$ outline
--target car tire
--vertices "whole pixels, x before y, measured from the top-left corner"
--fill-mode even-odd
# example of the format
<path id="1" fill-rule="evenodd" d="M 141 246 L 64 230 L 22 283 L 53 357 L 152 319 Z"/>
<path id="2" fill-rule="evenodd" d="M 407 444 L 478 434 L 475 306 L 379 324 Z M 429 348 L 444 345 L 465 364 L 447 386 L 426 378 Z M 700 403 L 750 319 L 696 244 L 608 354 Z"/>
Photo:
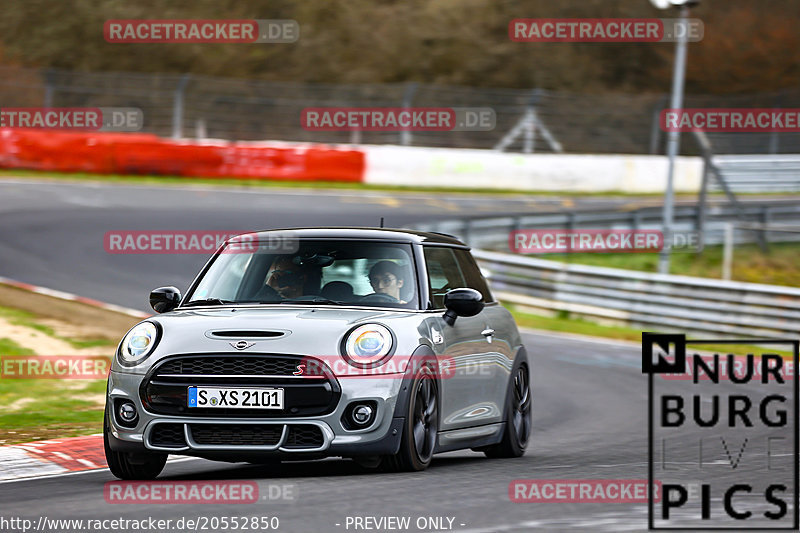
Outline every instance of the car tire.
<path id="1" fill-rule="evenodd" d="M 395 454 L 384 458 L 384 463 L 388 470 L 406 472 L 425 470 L 430 464 L 436 445 L 439 426 L 439 409 L 438 386 L 432 370 L 429 366 L 423 366 L 414 378 L 410 391 L 399 451 Z"/>
<path id="2" fill-rule="evenodd" d="M 109 443 L 109 427 L 108 414 L 106 413 L 104 417 L 104 445 L 105 455 L 108 467 L 112 474 L 116 477 L 123 480 L 150 480 L 154 479 L 162 472 L 167 458 L 167 454 L 154 453 L 139 453 L 135 454 L 124 452 L 118 452 L 111 450 Z"/>
<path id="3" fill-rule="evenodd" d="M 508 399 L 506 409 L 506 424 L 501 442 L 481 449 L 489 458 L 511 458 L 523 456 L 530 438 L 532 423 L 532 401 L 530 389 L 530 382 L 528 369 L 526 365 L 520 365 L 509 382 Z"/>

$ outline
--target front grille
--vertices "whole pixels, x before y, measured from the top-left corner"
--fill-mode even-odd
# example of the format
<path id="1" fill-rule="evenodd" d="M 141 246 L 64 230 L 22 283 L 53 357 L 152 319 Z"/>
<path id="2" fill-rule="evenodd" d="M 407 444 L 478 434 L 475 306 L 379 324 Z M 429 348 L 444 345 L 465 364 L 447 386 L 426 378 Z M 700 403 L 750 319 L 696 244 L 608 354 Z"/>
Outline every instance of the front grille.
<path id="1" fill-rule="evenodd" d="M 292 376 L 300 362 L 296 356 L 291 358 L 276 356 L 269 357 L 259 356 L 199 356 L 195 357 L 183 357 L 170 360 L 160 366 L 156 375 L 231 375 L 242 376 L 247 375 L 270 376 Z"/>
<path id="2" fill-rule="evenodd" d="M 142 383 L 140 394 L 143 403 L 148 410 L 157 414 L 187 416 L 206 416 L 234 418 L 265 418 L 325 415 L 334 411 L 341 394 L 341 389 L 336 379 L 322 361 L 318 363 L 323 370 L 312 376 L 295 376 L 298 365 L 316 360 L 305 356 L 277 354 L 187 354 L 171 356 L 157 363 Z M 189 408 L 187 402 L 187 389 L 194 386 L 223 387 L 263 387 L 280 388 L 284 390 L 284 409 Z"/>
<path id="3" fill-rule="evenodd" d="M 162 447 L 172 447 L 179 448 L 187 446 L 185 439 L 184 428 L 183 424 L 169 423 L 159 423 L 154 426 L 150 434 L 149 439 L 151 445 Z"/>
<path id="4" fill-rule="evenodd" d="M 284 426 L 276 424 L 270 425 L 238 424 L 189 424 L 192 437 L 196 443 L 206 445 L 244 446 L 275 445 L 279 442 Z"/>
<path id="5" fill-rule="evenodd" d="M 324 439 L 321 428 L 316 425 L 290 425 L 288 435 L 283 447 L 288 448 L 317 448 L 323 445 Z"/>

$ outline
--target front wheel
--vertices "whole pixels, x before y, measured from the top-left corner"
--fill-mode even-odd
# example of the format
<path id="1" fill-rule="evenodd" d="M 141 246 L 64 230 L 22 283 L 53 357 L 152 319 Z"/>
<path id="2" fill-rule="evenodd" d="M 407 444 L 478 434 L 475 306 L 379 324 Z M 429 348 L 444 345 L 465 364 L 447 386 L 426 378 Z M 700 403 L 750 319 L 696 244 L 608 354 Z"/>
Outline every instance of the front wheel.
<path id="1" fill-rule="evenodd" d="M 408 407 L 399 450 L 397 454 L 385 458 L 389 469 L 397 471 L 423 471 L 429 466 L 435 449 L 439 425 L 438 406 L 438 387 L 431 368 L 426 366 L 421 369 L 414 379 L 409 397 Z"/>
<path id="2" fill-rule="evenodd" d="M 104 418 L 104 447 L 106 460 L 110 471 L 115 477 L 125 480 L 151 480 L 156 478 L 160 474 L 164 467 L 167 458 L 167 454 L 154 453 L 136 453 L 116 452 L 111 449 L 109 443 L 109 424 L 107 413 Z"/>
<path id="3" fill-rule="evenodd" d="M 483 449 L 484 453 L 490 458 L 506 458 L 519 457 L 523 455 L 527 446 L 531 430 L 531 410 L 532 403 L 528 370 L 525 365 L 521 365 L 516 372 L 510 382 L 510 400 L 506 410 L 506 426 L 501 442 Z"/>

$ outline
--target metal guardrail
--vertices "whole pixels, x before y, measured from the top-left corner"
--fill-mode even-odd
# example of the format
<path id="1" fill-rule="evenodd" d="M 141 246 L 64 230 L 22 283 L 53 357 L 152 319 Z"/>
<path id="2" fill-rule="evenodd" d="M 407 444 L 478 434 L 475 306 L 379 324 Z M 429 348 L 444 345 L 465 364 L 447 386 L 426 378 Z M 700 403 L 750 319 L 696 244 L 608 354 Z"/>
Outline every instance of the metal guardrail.
<path id="1" fill-rule="evenodd" d="M 711 160 L 717 171 L 725 181 L 727 186 L 735 193 L 744 192 L 795 192 L 800 191 L 800 155 L 795 154 L 781 155 L 772 155 L 753 154 L 749 155 L 714 155 Z M 715 181 L 711 185 L 711 190 L 720 190 L 719 185 Z"/>
<path id="2" fill-rule="evenodd" d="M 658 331 L 679 331 L 706 337 L 775 338 L 796 338 L 800 329 L 800 289 L 795 288 L 640 272 L 563 263 L 501 253 L 473 250 L 474 255 L 488 276 L 495 295 L 502 301 L 548 312 L 558 312 Z"/>
<path id="3" fill-rule="evenodd" d="M 625 211 L 615 209 L 596 211 L 577 211 L 512 215 L 501 217 L 479 217 L 454 220 L 445 220 L 416 224 L 413 228 L 425 231 L 435 231 L 454 235 L 473 247 L 501 251 L 509 251 L 509 232 L 522 229 L 601 229 L 663 229 L 661 206 L 654 206 Z M 708 205 L 702 225 L 700 219 L 701 213 L 697 205 L 679 205 L 675 207 L 673 231 L 678 232 L 702 230 L 704 244 L 720 244 L 724 242 L 724 222 L 735 222 L 743 225 L 748 222 L 760 224 L 759 228 L 769 227 L 774 224 L 800 223 L 800 203 L 791 201 L 781 202 L 740 202 L 735 206 L 730 204 Z M 737 231 L 735 240 L 737 244 L 756 242 L 763 237 L 765 242 L 781 242 L 798 240 L 798 234 L 759 229 Z"/>

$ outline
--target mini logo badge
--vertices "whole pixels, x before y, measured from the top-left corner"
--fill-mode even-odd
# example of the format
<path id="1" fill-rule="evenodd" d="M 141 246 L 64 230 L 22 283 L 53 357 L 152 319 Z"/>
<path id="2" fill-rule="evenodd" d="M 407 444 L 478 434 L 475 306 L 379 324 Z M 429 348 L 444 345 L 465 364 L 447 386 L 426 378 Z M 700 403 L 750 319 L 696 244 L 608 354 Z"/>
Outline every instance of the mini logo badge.
<path id="1" fill-rule="evenodd" d="M 254 346 L 255 343 L 250 343 L 244 340 L 239 340 L 241 341 L 234 342 L 230 342 L 230 345 L 234 348 L 238 350 L 244 350 L 253 346 Z"/>

